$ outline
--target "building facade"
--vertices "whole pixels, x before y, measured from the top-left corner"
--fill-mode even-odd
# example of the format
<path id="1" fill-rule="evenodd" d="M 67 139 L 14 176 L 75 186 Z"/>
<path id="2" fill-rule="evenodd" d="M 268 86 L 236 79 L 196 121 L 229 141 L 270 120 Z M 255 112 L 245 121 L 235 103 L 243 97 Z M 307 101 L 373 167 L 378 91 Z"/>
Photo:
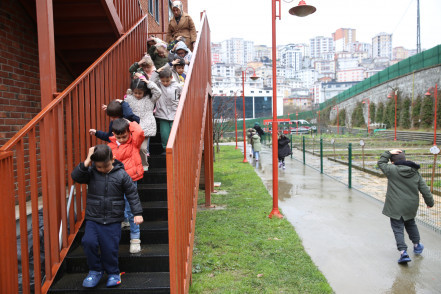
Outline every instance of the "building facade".
<path id="1" fill-rule="evenodd" d="M 372 38 L 372 56 L 373 58 L 378 57 L 385 57 L 389 59 L 390 61 L 392 58 L 392 34 L 383 33 L 379 33 L 381 34 L 378 34 Z"/>

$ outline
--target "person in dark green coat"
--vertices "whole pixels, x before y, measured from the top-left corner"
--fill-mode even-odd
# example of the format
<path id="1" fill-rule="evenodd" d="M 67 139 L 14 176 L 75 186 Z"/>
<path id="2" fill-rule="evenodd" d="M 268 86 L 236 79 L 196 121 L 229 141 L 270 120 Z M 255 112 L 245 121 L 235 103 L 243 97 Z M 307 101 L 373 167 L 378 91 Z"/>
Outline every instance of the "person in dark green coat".
<path id="1" fill-rule="evenodd" d="M 414 245 L 414 254 L 421 254 L 424 247 L 420 242 L 420 237 L 418 229 L 414 219 L 416 216 L 419 205 L 419 192 L 423 195 L 424 201 L 429 209 L 434 205 L 434 199 L 426 183 L 418 171 L 421 166 L 414 162 L 406 160 L 404 152 L 398 149 L 384 152 L 381 156 L 378 162 L 378 166 L 386 176 L 388 180 L 386 198 L 383 210 L 383 214 L 390 217 L 391 226 L 396 239 L 397 247 L 401 254 L 398 263 L 405 264 L 411 260 L 407 252 L 407 246 L 404 239 L 404 227 Z M 390 159 L 393 164 L 387 164 Z"/>

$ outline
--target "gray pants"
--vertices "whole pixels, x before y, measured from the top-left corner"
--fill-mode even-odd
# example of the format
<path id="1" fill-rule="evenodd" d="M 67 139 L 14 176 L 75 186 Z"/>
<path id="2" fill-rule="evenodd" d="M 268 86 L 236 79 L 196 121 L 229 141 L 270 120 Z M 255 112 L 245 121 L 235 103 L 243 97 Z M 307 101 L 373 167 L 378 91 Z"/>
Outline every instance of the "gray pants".
<path id="1" fill-rule="evenodd" d="M 404 228 L 405 228 L 408 235 L 413 244 L 419 244 L 420 240 L 420 236 L 419 231 L 414 219 L 409 219 L 411 220 L 404 221 L 402 217 L 401 216 L 400 220 L 393 219 L 391 218 L 390 220 L 392 229 L 396 240 L 397 247 L 398 251 L 407 250 L 407 246 L 405 242 L 404 235 Z"/>

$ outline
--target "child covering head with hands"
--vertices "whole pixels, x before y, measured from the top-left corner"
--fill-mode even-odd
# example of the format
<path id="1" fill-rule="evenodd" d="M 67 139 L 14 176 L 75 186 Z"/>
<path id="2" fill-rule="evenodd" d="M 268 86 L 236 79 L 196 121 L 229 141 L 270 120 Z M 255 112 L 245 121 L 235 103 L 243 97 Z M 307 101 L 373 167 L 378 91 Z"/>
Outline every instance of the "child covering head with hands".
<path id="1" fill-rule="evenodd" d="M 121 223 L 124 218 L 124 194 L 126 196 L 134 216 L 134 223 L 139 224 L 143 222 L 142 214 L 143 210 L 139 198 L 136 187 L 121 162 L 115 159 L 109 146 L 105 145 L 97 145 L 89 149 L 86 160 L 78 165 L 72 172 L 71 176 L 75 182 L 88 185 L 86 202 L 85 221 L 85 230 L 82 243 L 89 268 L 89 273 L 83 282 L 83 287 L 90 288 L 97 286 L 105 271 L 108 276 L 106 287 L 118 286 L 121 282 L 120 273 L 118 263 L 118 252 L 121 235 Z"/>
<path id="2" fill-rule="evenodd" d="M 405 264 L 411 260 L 407 252 L 407 247 L 404 237 L 404 227 L 413 244 L 413 250 L 415 254 L 421 254 L 424 248 L 420 241 L 420 236 L 419 231 L 414 219 L 416 215 L 419 205 L 419 193 L 421 193 L 428 208 L 433 207 L 434 203 L 433 197 L 423 178 L 418 171 L 420 165 L 411 161 L 407 161 L 403 151 L 398 149 L 393 149 L 382 154 L 378 162 L 378 166 L 386 176 L 388 181 L 385 204 L 384 203 L 383 214 L 389 217 L 392 229 L 396 240 L 397 248 L 400 252 L 399 264 Z M 389 159 L 393 164 L 388 164 Z"/>

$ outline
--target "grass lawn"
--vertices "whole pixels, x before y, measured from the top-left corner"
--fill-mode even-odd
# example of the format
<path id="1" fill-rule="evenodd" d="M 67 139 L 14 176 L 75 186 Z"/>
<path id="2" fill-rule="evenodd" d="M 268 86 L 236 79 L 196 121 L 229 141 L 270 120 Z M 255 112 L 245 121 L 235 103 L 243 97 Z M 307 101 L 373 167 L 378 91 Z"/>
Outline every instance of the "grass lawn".
<path id="1" fill-rule="evenodd" d="M 326 279 L 317 268 L 303 248 L 301 241 L 290 223 L 284 219 L 269 219 L 268 216 L 272 208 L 272 199 L 262 182 L 251 165 L 242 163 L 243 157 L 242 153 L 233 146 L 221 146 L 221 152 L 216 154 L 216 162 L 214 166 L 214 180 L 222 183 L 218 193 L 212 194 L 212 203 L 217 208 L 208 210 L 198 208 L 193 263 L 193 276 L 190 293 L 329 293 L 333 292 Z M 199 204 L 204 203 L 204 195 L 201 191 L 199 198 Z"/>

